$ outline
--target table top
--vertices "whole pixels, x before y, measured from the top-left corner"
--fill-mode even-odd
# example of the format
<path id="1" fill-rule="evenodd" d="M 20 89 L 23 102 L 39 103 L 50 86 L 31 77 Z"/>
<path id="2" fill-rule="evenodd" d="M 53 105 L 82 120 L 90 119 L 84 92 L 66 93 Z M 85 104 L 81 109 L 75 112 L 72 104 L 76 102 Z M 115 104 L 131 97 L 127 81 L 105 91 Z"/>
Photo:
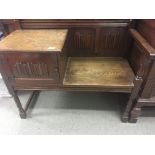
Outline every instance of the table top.
<path id="1" fill-rule="evenodd" d="M 17 52 L 15 51 L 24 52 L 61 52 L 63 48 L 66 38 L 68 30 L 66 29 L 45 29 L 41 30 L 17 30 L 13 32 L 1 41 L 0 42 L 0 51 L 4 52 L 8 51 L 9 52 Z"/>

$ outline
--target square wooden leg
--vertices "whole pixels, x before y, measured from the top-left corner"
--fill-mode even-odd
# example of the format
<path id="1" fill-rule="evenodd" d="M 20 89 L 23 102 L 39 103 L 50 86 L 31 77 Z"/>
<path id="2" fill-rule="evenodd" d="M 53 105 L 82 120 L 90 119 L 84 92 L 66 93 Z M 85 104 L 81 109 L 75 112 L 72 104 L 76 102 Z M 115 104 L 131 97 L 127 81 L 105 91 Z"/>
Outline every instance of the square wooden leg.
<path id="1" fill-rule="evenodd" d="M 27 116 L 26 113 L 30 104 L 35 97 L 36 99 L 39 95 L 39 91 L 33 91 L 33 92 L 29 98 L 27 102 L 25 107 L 23 108 L 20 100 L 19 99 L 18 94 L 17 96 L 17 92 L 14 92 L 13 96 L 16 104 L 19 111 L 19 114 L 22 119 L 26 119 Z"/>

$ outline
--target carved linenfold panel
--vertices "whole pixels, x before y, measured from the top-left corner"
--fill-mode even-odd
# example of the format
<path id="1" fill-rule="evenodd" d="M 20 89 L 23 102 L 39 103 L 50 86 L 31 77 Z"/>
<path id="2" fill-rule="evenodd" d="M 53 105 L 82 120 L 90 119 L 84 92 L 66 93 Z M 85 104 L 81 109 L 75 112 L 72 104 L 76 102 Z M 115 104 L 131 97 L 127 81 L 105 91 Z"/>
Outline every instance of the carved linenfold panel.
<path id="1" fill-rule="evenodd" d="M 104 49 L 117 49 L 121 48 L 122 42 L 121 44 L 122 38 L 122 34 L 121 36 L 120 32 L 108 32 L 104 34 L 104 32 L 102 36 L 101 34 L 101 41 L 102 39 L 101 48 Z"/>
<path id="2" fill-rule="evenodd" d="M 22 62 L 17 62 L 14 67 L 14 75 L 16 75 L 18 77 L 31 77 L 36 78 L 34 77 L 41 78 L 48 78 L 49 76 L 47 64 L 43 63 L 36 63 L 26 62 L 28 63 Z"/>
<path id="3" fill-rule="evenodd" d="M 79 57 L 84 56 L 84 57 L 86 56 L 90 56 L 94 55 L 95 45 L 96 34 L 94 33 L 96 32 L 94 28 L 74 28 L 70 30 L 69 37 L 69 56 L 81 56 Z"/>
<path id="4" fill-rule="evenodd" d="M 18 54 L 10 54 L 7 56 L 6 57 L 7 62 L 9 66 L 8 70 L 7 71 L 7 75 L 10 72 L 12 79 L 13 79 L 24 78 L 28 79 L 28 81 L 38 79 L 51 79 L 56 82 L 57 82 L 58 78 L 59 78 L 59 74 L 57 62 L 57 58 L 55 54 L 54 53 L 50 54 L 43 53 L 45 54 L 37 53 L 30 54 L 28 53 L 20 53 Z"/>
<path id="5" fill-rule="evenodd" d="M 111 33 L 113 32 L 108 32 L 108 33 L 102 36 L 105 43 L 106 44 L 102 44 L 102 48 L 112 48 L 112 49 L 116 48 L 120 48 L 120 45 L 121 37 L 119 32 Z"/>
<path id="6" fill-rule="evenodd" d="M 100 41 L 100 48 L 103 49 L 124 49 L 127 45 L 127 43 L 126 30 L 125 30 L 122 28 L 117 28 L 112 30 L 107 28 L 105 28 L 101 30 Z"/>
<path id="7" fill-rule="evenodd" d="M 80 49 L 93 49 L 94 40 L 93 35 L 91 32 L 86 32 L 80 33 L 82 32 L 76 32 L 74 36 L 74 47 Z"/>
<path id="8" fill-rule="evenodd" d="M 73 31 L 73 38 L 72 42 L 73 42 L 74 49 L 88 49 L 93 50 L 94 48 L 95 34 L 95 30 L 93 29 L 77 29 Z"/>

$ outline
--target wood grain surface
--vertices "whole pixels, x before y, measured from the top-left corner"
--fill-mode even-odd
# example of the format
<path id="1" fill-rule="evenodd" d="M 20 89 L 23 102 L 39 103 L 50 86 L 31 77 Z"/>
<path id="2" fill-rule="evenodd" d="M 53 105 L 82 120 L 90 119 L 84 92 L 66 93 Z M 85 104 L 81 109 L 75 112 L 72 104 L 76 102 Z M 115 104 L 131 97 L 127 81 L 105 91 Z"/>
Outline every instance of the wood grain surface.
<path id="1" fill-rule="evenodd" d="M 17 30 L 12 33 L 5 38 L 5 39 L 0 42 L 0 51 L 17 51 L 24 52 L 22 51 L 31 52 L 42 52 L 47 51 L 51 52 L 54 51 L 61 52 L 62 48 L 63 48 L 64 44 L 67 34 L 67 29 L 60 29 L 62 30 L 56 29 L 58 30 L 55 29 L 51 30 Z"/>
<path id="2" fill-rule="evenodd" d="M 65 78 L 63 82 L 64 85 L 75 86 L 98 86 L 111 88 L 115 87 L 120 88 L 126 87 L 127 88 L 131 88 L 134 86 L 133 83 L 134 76 L 133 72 L 128 63 L 125 59 L 121 58 L 113 58 L 111 57 L 107 58 L 103 57 L 83 58 L 81 57 L 75 58 L 71 57 L 73 58 L 69 58 L 66 71 Z"/>

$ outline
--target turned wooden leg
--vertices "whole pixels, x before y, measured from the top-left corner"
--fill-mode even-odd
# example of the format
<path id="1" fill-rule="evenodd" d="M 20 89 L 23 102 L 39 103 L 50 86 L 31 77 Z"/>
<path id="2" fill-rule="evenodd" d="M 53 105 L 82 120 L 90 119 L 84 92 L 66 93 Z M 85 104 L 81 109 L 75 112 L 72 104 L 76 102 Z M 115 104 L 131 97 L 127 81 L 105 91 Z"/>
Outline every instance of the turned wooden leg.
<path id="1" fill-rule="evenodd" d="M 136 123 L 138 119 L 139 115 L 140 117 L 141 112 L 141 108 L 139 106 L 138 108 L 137 107 L 133 108 L 133 110 L 131 112 L 131 114 L 129 122 L 134 123 Z"/>

